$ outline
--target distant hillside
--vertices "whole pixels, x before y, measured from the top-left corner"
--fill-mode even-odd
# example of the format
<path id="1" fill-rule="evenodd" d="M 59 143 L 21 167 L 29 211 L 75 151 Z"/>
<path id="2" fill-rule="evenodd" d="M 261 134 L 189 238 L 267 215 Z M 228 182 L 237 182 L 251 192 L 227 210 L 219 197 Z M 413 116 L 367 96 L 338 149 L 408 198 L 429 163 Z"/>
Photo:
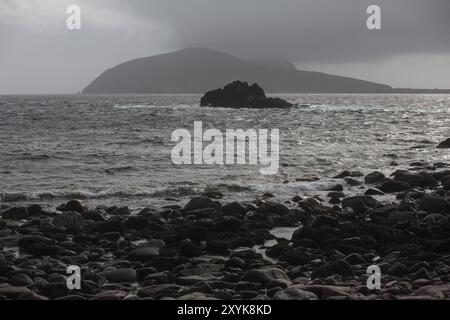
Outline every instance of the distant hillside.
<path id="1" fill-rule="evenodd" d="M 315 72 L 299 71 L 290 62 L 281 60 L 265 60 L 251 62 L 237 58 L 231 55 L 206 49 L 190 48 L 170 53 L 129 61 L 107 70 L 84 89 L 83 93 L 103 94 L 116 93 L 203 93 L 221 87 L 235 80 L 246 81 L 250 83 L 257 83 L 269 93 L 382 93 L 393 91 L 390 86 L 367 81 Z"/>

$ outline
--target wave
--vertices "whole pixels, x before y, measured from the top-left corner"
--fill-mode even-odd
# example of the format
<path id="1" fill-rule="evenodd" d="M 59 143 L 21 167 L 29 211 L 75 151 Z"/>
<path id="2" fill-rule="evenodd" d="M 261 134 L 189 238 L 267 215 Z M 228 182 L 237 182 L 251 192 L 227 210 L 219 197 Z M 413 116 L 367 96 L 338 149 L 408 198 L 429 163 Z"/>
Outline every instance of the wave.
<path id="1" fill-rule="evenodd" d="M 142 104 L 141 104 L 119 105 L 117 104 L 113 106 L 113 108 L 118 109 L 145 109 L 166 108 L 174 108 L 172 109 L 183 108 L 196 107 L 196 105 L 179 104 L 177 105 L 154 105 L 148 104 L 150 105 Z"/>
<path id="2" fill-rule="evenodd" d="M 19 153 L 21 154 L 17 154 L 16 157 L 21 160 L 42 161 L 51 159 L 50 158 L 50 156 L 46 154 L 41 154 L 23 153 Z"/>
<path id="3" fill-rule="evenodd" d="M 115 189 L 95 191 L 89 190 L 62 190 L 30 192 L 9 192 L 0 193 L 0 200 L 3 202 L 11 202 L 40 201 L 62 199 L 115 199 L 156 198 L 190 197 L 202 194 L 207 191 L 215 190 L 227 193 L 243 193 L 257 191 L 259 188 L 233 184 L 201 185 L 190 182 L 181 183 L 167 187 L 159 187 L 119 190 Z"/>
<path id="4" fill-rule="evenodd" d="M 0 200 L 3 202 L 8 203 L 45 200 L 68 199 L 102 199 L 117 198 L 122 199 L 145 198 L 183 197 L 188 196 L 198 195 L 203 192 L 203 188 L 198 188 L 179 186 L 180 187 L 158 188 L 146 190 L 114 190 L 92 191 L 86 190 L 64 191 L 45 191 L 30 193 L 0 193 Z"/>

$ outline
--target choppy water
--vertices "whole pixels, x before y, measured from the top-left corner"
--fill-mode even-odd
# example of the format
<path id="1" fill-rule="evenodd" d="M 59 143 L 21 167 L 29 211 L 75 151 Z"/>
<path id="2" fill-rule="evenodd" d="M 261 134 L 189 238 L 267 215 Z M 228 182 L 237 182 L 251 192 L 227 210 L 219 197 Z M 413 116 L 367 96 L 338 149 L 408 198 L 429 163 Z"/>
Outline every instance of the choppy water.
<path id="1" fill-rule="evenodd" d="M 365 174 L 375 170 L 390 172 L 389 164 L 394 160 L 405 166 L 414 160 L 439 161 L 450 161 L 450 151 L 434 149 L 437 143 L 450 136 L 450 95 L 283 95 L 282 97 L 301 106 L 288 110 L 215 109 L 199 107 L 200 95 L 95 96 L 74 95 L 70 96 L 0 96 L 0 194 L 4 202 L 35 201 L 45 203 L 59 203 L 70 197 L 88 198 L 95 203 L 118 203 L 139 206 L 154 204 L 167 197 L 183 198 L 200 193 L 209 188 L 218 188 L 228 197 L 249 197 L 266 192 L 289 196 L 305 190 L 323 190 L 332 180 L 328 179 L 344 169 L 362 170 Z M 170 142 L 172 130 L 183 128 L 192 131 L 194 121 L 202 120 L 205 128 L 229 129 L 274 128 L 280 129 L 280 163 L 284 164 L 276 176 L 261 176 L 257 166 L 174 166 L 170 156 L 174 143 Z M 301 182 L 296 179 L 310 176 L 322 177 L 319 182 Z"/>

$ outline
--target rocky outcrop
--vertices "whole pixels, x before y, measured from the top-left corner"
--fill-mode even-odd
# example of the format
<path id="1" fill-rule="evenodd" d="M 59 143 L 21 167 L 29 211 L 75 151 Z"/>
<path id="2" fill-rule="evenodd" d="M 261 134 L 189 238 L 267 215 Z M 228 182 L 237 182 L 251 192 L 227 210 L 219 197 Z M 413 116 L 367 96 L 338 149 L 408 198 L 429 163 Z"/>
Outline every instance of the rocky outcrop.
<path id="1" fill-rule="evenodd" d="M 437 148 L 442 149 L 449 149 L 450 147 L 450 138 L 446 139 L 446 140 L 441 142 L 437 147 Z"/>
<path id="2" fill-rule="evenodd" d="M 201 98 L 201 106 L 235 108 L 289 108 L 294 106 L 281 98 L 270 98 L 266 97 L 264 90 L 256 83 L 250 86 L 247 82 L 236 81 L 227 85 L 223 89 L 219 89 L 208 92 Z"/>
<path id="3" fill-rule="evenodd" d="M 231 201 L 225 196 L 219 203 L 214 193 L 190 199 L 184 207 L 170 203 L 170 207 L 144 209 L 135 213 L 123 206 L 114 207 L 99 206 L 94 209 L 78 201 L 70 201 L 60 207 L 62 214 L 38 206 L 12 207 L 3 206 L 0 221 L 0 299 L 37 300 L 57 299 L 62 300 L 85 299 L 100 300 L 148 299 L 192 300 L 218 299 L 229 300 L 314 300 L 371 299 L 375 300 L 450 299 L 450 237 L 450 193 L 445 190 L 450 174 L 448 168 L 441 171 L 396 170 L 389 179 L 378 171 L 364 177 L 370 187 L 381 183 L 385 191 L 397 195 L 381 198 L 360 195 L 368 185 L 357 189 L 357 195 L 344 195 L 355 189 L 346 187 L 341 191 L 334 191 L 325 196 L 296 195 L 292 201 L 279 202 L 276 196 L 250 201 Z M 68 290 L 66 267 L 77 264 L 82 271 L 82 290 Z M 381 288 L 369 288 L 367 284 L 374 266 L 380 267 Z M 363 175 L 355 171 L 345 171 L 340 179 Z"/>

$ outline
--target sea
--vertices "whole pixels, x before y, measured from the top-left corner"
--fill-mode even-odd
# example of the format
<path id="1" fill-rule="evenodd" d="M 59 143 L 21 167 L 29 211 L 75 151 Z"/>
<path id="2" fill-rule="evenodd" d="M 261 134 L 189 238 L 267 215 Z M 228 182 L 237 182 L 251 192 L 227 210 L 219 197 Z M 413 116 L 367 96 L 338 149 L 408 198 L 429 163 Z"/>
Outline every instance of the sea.
<path id="1" fill-rule="evenodd" d="M 36 203 L 46 206 L 55 206 L 74 198 L 84 200 L 92 207 L 100 204 L 126 206 L 136 210 L 145 207 L 184 203 L 191 197 L 210 191 L 220 191 L 226 200 L 251 200 L 270 193 L 281 199 L 288 199 L 297 194 L 322 195 L 332 186 L 343 181 L 332 178 L 344 170 L 358 170 L 365 174 L 376 170 L 388 174 L 398 169 L 409 168 L 416 162 L 427 163 L 450 163 L 450 150 L 436 149 L 436 145 L 450 136 L 450 95 L 422 95 L 296 94 L 274 95 L 297 105 L 290 109 L 235 109 L 200 107 L 200 95 L 36 95 L 0 96 L 0 205 L 16 205 Z M 260 175 L 260 165 L 205 165 L 175 165 L 170 155 L 176 143 L 171 138 L 174 131 L 178 129 L 193 131 L 194 121 L 202 121 L 204 130 L 214 128 L 224 132 L 228 129 L 278 129 L 280 134 L 279 171 L 274 175 Z M 349 187 L 349 193 L 359 193 L 361 186 Z"/>

